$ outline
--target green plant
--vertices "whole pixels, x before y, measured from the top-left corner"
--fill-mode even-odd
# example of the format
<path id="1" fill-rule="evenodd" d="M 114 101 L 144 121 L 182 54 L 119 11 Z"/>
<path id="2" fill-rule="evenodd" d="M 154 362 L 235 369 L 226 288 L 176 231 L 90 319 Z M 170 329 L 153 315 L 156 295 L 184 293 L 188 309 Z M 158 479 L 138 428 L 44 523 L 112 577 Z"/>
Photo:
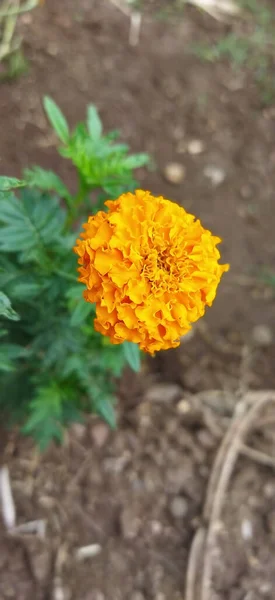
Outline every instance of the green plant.
<path id="1" fill-rule="evenodd" d="M 91 411 L 99 413 L 113 428 L 115 424 L 113 384 L 127 362 L 138 371 L 140 360 L 137 345 L 126 343 L 114 347 L 93 328 L 94 306 L 85 302 L 82 296 L 82 285 L 77 283 L 76 258 L 72 249 L 82 222 L 90 214 L 104 208 L 104 200 L 136 188 L 137 183 L 133 177 L 133 169 L 149 164 L 148 154 L 128 155 L 128 145 L 116 142 L 117 132 L 103 134 L 101 121 L 95 107 L 89 105 L 86 123 L 79 123 L 72 133 L 64 116 L 53 100 L 47 97 L 44 101 L 46 113 L 61 143 L 59 151 L 62 156 L 71 160 L 77 171 L 79 189 L 73 195 L 56 174 L 36 166 L 24 171 L 24 180 L 0 177 L 0 318 L 5 318 L 5 326 L 0 332 L 2 339 L 0 359 L 1 413 L 5 423 L 21 422 L 24 434 L 31 434 L 43 449 L 52 439 L 61 440 L 64 427 L 70 422 L 82 419 L 83 413 Z"/>
<path id="2" fill-rule="evenodd" d="M 20 4 L 20 0 L 4 0 L 0 9 L 0 62 L 4 63 L 4 70 L 0 77 L 1 80 L 6 79 L 12 79 L 27 71 L 28 63 L 23 54 L 21 47 L 21 39 L 16 33 L 18 19 L 20 15 L 33 9 L 43 2 L 43 0 L 26 0 L 24 4 Z"/>
<path id="3" fill-rule="evenodd" d="M 212 62 L 219 60 L 228 60 L 235 69 L 246 68 L 252 73 L 255 81 L 258 84 L 264 103 L 268 104 L 274 99 L 275 89 L 273 78 L 274 50 L 274 38 L 275 30 L 273 10 L 258 0 L 241 0 L 240 5 L 243 10 L 242 17 L 237 23 L 232 25 L 231 31 L 211 44 L 207 43 L 192 44 L 192 50 L 200 59 Z"/>

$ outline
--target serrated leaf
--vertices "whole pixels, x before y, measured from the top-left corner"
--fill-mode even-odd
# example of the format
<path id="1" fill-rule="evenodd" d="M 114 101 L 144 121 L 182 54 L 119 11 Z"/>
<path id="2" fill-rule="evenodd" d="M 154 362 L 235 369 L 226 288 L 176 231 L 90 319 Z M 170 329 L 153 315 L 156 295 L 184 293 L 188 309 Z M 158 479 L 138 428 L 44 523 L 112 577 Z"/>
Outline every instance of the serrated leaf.
<path id="1" fill-rule="evenodd" d="M 83 361 L 81 356 L 76 355 L 72 355 L 68 357 L 64 363 L 62 371 L 62 375 L 63 377 L 67 377 L 75 372 L 76 374 L 81 373 L 83 365 Z"/>
<path id="2" fill-rule="evenodd" d="M 83 291 L 86 289 L 85 286 L 79 283 L 76 285 L 74 285 L 69 288 L 66 292 L 66 298 L 74 300 L 78 300 L 83 299 Z M 75 233 L 74 236 L 75 238 Z"/>
<path id="3" fill-rule="evenodd" d="M 123 343 L 123 349 L 125 358 L 127 362 L 132 369 L 133 371 L 137 372 L 140 370 L 141 364 L 141 355 L 140 350 L 137 344 L 130 342 L 127 341 Z"/>
<path id="4" fill-rule="evenodd" d="M 88 129 L 91 139 L 95 141 L 100 139 L 100 138 L 102 134 L 102 123 L 99 116 L 97 109 L 94 105 L 89 105 L 87 111 L 87 125 Z"/>
<path id="5" fill-rule="evenodd" d="M 71 316 L 70 323 L 72 327 L 80 326 L 94 310 L 94 305 L 85 301 L 86 300 L 82 299 L 78 303 L 74 309 Z"/>
<path id="6" fill-rule="evenodd" d="M 29 281 L 18 280 L 18 281 L 14 283 L 13 290 L 13 297 L 17 299 L 22 301 L 22 300 L 35 298 L 41 291 L 42 289 L 41 285 L 32 281 L 27 282 Z"/>
<path id="7" fill-rule="evenodd" d="M 110 428 L 115 429 L 116 427 L 116 416 L 114 408 L 114 405 L 115 399 L 111 397 L 105 397 L 103 396 L 102 398 L 94 402 L 93 404 L 95 412 L 105 420 L 110 427 Z"/>
<path id="8" fill-rule="evenodd" d="M 74 422 L 79 423 L 83 423 L 84 419 L 83 415 L 77 406 L 75 406 L 72 402 L 68 402 L 68 403 L 63 404 L 62 418 L 66 424 L 67 425 Z"/>
<path id="9" fill-rule="evenodd" d="M 22 300 L 35 298 L 41 291 L 46 289 L 48 282 L 44 279 L 42 274 L 39 278 L 29 273 L 29 269 L 27 270 L 23 269 L 16 264 L 7 259 L 7 258 L 4 254 L 0 256 L 0 288 L 5 292 L 8 297 L 13 299 L 13 301 L 18 301 L 22 302 Z"/>
<path id="10" fill-rule="evenodd" d="M 0 371 L 10 372 L 15 370 L 15 365 L 13 361 L 23 356 L 27 356 L 27 351 L 23 347 L 16 344 L 1 344 L 0 349 Z"/>
<path id="11" fill-rule="evenodd" d="M 67 359 L 73 354 L 77 354 L 79 351 L 80 338 L 82 338 L 81 332 L 74 328 L 70 327 L 69 316 L 64 310 L 64 314 L 56 313 L 54 306 L 50 308 L 54 314 L 50 314 L 46 306 L 44 315 L 36 336 L 33 340 L 32 347 L 34 352 L 42 354 L 42 365 L 45 370 L 50 369 L 56 369 L 57 371 L 62 370 Z"/>
<path id="12" fill-rule="evenodd" d="M 15 370 L 15 366 L 14 364 L 9 358 L 2 354 L 2 351 L 0 347 L 0 372 L 9 373 Z"/>
<path id="13" fill-rule="evenodd" d="M 0 250 L 7 252 L 14 252 L 25 251 L 30 254 L 25 256 L 30 260 L 34 259 L 38 252 L 44 252 L 44 247 L 51 245 L 61 238 L 65 221 L 65 214 L 57 199 L 52 197 L 45 198 L 40 202 L 35 201 L 37 196 L 33 196 L 29 189 L 27 193 L 24 192 L 19 200 L 14 197 L 1 203 L 0 222 L 2 221 L 3 225 L 0 229 Z"/>
<path id="14" fill-rule="evenodd" d="M 0 176 L 0 191 L 7 191 L 21 187 L 22 187 L 26 186 L 26 182 L 22 180 L 18 180 L 17 178 Z"/>
<path id="15" fill-rule="evenodd" d="M 110 198 L 116 198 L 122 194 L 125 190 L 125 186 L 120 184 L 121 183 L 112 183 L 102 182 L 102 187 L 105 192 L 108 196 Z M 130 186 L 131 185 L 127 186 L 127 191 L 131 191 Z"/>
<path id="16" fill-rule="evenodd" d="M 14 372 L 16 368 L 14 364 L 8 358 L 1 356 L 1 349 L 0 351 L 0 372 L 5 373 L 10 373 Z"/>
<path id="17" fill-rule="evenodd" d="M 67 121 L 65 117 L 55 102 L 49 97 L 45 95 L 43 102 L 46 113 L 51 124 L 61 141 L 66 145 L 69 141 L 70 135 L 69 131 L 69 127 Z"/>
<path id="18" fill-rule="evenodd" d="M 37 187 L 41 190 L 48 191 L 56 191 L 58 195 L 62 198 L 66 198 L 70 196 L 70 194 L 66 187 L 61 180 L 55 173 L 51 171 L 47 171 L 43 169 L 38 166 L 35 166 L 30 169 L 24 170 L 24 175 L 28 186 L 33 187 Z"/>
<path id="19" fill-rule="evenodd" d="M 113 141 L 119 138 L 120 134 L 120 131 L 118 130 L 113 130 L 105 135 L 105 139 L 108 141 Z"/>
<path id="20" fill-rule="evenodd" d="M 37 388 L 35 397 L 33 399 L 30 404 L 30 415 L 22 429 L 23 434 L 31 434 L 37 441 L 41 449 L 44 450 L 53 438 L 61 442 L 62 438 L 62 428 L 60 422 L 62 415 L 63 392 L 55 382 L 51 382 L 46 386 L 42 386 Z"/>
<path id="21" fill-rule="evenodd" d="M 149 164 L 150 160 L 150 158 L 148 154 L 144 153 L 139 153 L 141 154 L 137 154 L 127 157 L 124 161 L 124 166 L 128 168 L 129 169 L 134 169 L 142 167 Z"/>
<path id="22" fill-rule="evenodd" d="M 20 317 L 12 307 L 11 303 L 8 297 L 2 292 L 0 292 L 0 316 L 4 317 L 8 319 L 16 321 L 20 320 Z"/>
<path id="23" fill-rule="evenodd" d="M 1 344 L 1 351 L 5 353 L 9 358 L 13 360 L 23 356 L 27 356 L 28 352 L 24 347 L 17 344 Z"/>

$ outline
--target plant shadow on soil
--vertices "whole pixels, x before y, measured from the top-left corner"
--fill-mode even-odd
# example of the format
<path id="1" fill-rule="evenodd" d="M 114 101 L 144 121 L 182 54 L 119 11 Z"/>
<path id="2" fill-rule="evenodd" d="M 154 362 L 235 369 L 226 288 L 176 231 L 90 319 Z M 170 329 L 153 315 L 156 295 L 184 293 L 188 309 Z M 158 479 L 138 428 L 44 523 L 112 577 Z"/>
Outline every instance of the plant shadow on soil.
<path id="1" fill-rule="evenodd" d="M 264 107 L 250 72 L 234 72 L 227 63 L 203 64 L 187 50 L 194 39 L 215 37 L 220 24 L 190 9 L 175 24 L 144 15 L 139 43 L 134 49 L 128 45 L 129 24 L 126 17 L 107 0 L 89 0 L 50 2 L 21 24 L 30 71 L 21 80 L 0 84 L 1 133 L 0 168 L 3 174 L 19 176 L 22 168 L 35 164 L 57 170 L 68 184 L 75 185 L 69 165 L 56 155 L 55 140 L 43 115 L 42 98 L 45 93 L 53 97 L 73 124 L 82 119 L 88 102 L 97 104 L 107 131 L 118 127 L 133 150 L 151 152 L 159 168 L 153 173 L 140 172 L 141 187 L 181 203 L 222 239 L 222 261 L 231 263 L 231 270 L 222 283 L 215 303 L 191 339 L 183 343 L 179 350 L 168 352 L 146 362 L 140 377 L 127 372 L 119 386 L 118 429 L 114 434 L 95 418 L 89 418 L 86 425 L 72 426 L 63 448 L 52 448 L 40 458 L 30 442 L 12 433 L 3 457 L 10 469 L 18 523 L 42 519 L 46 522 L 46 536 L 43 540 L 31 535 L 7 536 L 3 526 L 0 542 L 0 599 L 35 600 L 184 600 L 188 559 L 195 532 L 204 523 L 202 511 L 213 462 L 242 389 L 274 389 L 274 290 L 257 277 L 263 268 L 272 272 L 275 264 L 274 228 L 275 212 L 271 210 L 275 185 L 274 106 Z M 275 484 L 273 465 L 259 463 L 254 457 L 240 457 L 231 480 L 215 546 L 211 600 L 274 600 Z M 263 428 L 254 431 L 245 442 L 261 453 L 275 458 L 272 410 L 262 415 Z M 167 164 L 175 161 L 186 168 L 181 184 L 175 186 L 162 175 Z M 77 548 L 98 543 L 101 551 L 80 562 L 76 555 Z M 272 337 L 266 345 L 255 326 L 266 326 Z M 193 139 L 202 142 L 199 154 L 190 151 Z M 220 172 L 219 185 L 214 174 Z"/>

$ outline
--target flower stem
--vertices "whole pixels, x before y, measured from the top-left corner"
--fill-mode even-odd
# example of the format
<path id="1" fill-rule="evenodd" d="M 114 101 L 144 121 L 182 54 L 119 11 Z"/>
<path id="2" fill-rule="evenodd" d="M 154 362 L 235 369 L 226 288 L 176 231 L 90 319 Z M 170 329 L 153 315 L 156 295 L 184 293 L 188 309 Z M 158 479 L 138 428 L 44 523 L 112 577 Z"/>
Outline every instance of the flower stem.
<path id="1" fill-rule="evenodd" d="M 83 179 L 80 173 L 78 173 L 79 184 L 77 194 L 71 198 L 70 203 L 69 210 L 69 214 L 67 220 L 67 226 L 69 227 L 73 224 L 77 217 L 78 210 L 77 210 L 80 206 L 85 198 L 86 194 L 88 193 L 89 189 L 86 183 Z"/>

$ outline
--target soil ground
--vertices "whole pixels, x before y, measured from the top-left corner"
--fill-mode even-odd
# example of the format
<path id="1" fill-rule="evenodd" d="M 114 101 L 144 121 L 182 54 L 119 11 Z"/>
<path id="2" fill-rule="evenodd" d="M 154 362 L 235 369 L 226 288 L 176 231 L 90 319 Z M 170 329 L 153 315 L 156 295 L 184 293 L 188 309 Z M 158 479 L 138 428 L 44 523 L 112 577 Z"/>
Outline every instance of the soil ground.
<path id="1" fill-rule="evenodd" d="M 45 536 L 19 533 L 9 537 L 2 526 L 0 542 L 0 600 L 214 600 L 275 600 L 275 474 L 274 393 L 265 395 L 259 390 L 275 388 L 274 289 L 262 280 L 261 273 L 274 271 L 275 106 L 265 106 L 249 70 L 234 71 L 227 62 L 203 63 L 188 50 L 193 40 L 215 39 L 225 26 L 191 8 L 170 21 L 157 21 L 153 9 L 144 13 L 138 46 L 128 46 L 129 19 L 108 0 L 49 0 L 41 9 L 23 19 L 21 24 L 30 71 L 18 80 L 0 84 L 0 173 L 19 177 L 22 169 L 34 164 L 56 170 L 68 184 L 75 185 L 70 166 L 55 153 L 56 141 L 43 114 L 42 98 L 46 93 L 56 100 L 72 125 L 82 119 L 89 101 L 99 108 L 106 130 L 118 128 L 133 150 L 152 153 L 158 168 L 153 172 L 140 172 L 141 186 L 182 204 L 223 240 L 222 257 L 232 268 L 222 282 L 216 302 L 194 334 L 178 350 L 162 354 L 146 363 L 139 377 L 126 372 L 119 389 L 119 428 L 114 434 L 94 418 L 72 428 L 63 448 L 52 448 L 40 458 L 30 442 L 13 433 L 5 450 L 5 461 L 10 470 L 18 524 L 40 519 L 46 526 Z M 180 184 L 173 184 L 164 176 L 166 165 L 175 162 L 183 165 L 185 174 Z M 226 466 L 226 488 L 219 486 L 218 448 L 224 449 L 220 463 Z M 237 424 L 260 406 L 246 432 L 238 433 Z M 78 549 L 93 544 L 90 556 L 80 560 Z M 200 140 L 201 152 L 192 154 L 190 142 Z M 196 585 L 203 572 L 204 596 Z M 206 584 L 210 566 L 210 589 Z"/>

